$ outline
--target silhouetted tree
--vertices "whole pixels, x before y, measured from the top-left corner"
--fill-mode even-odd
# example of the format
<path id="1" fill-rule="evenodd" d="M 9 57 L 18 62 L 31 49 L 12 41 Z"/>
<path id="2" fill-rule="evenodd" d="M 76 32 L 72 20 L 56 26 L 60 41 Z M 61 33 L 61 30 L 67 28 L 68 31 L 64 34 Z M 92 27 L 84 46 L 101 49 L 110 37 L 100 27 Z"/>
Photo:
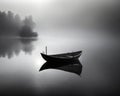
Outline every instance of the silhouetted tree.
<path id="1" fill-rule="evenodd" d="M 11 11 L 6 12 L 8 13 L 4 12 L 1 12 L 0 10 L 0 36 L 3 36 L 1 35 L 6 36 L 6 35 L 9 36 L 20 36 L 25 37 L 29 36 L 27 37 L 34 36 L 38 36 L 36 35 L 38 34 L 33 32 L 33 27 L 34 29 L 35 24 L 32 19 L 32 16 L 27 17 L 23 20 L 21 20 L 20 16 L 18 14 L 14 15 Z"/>

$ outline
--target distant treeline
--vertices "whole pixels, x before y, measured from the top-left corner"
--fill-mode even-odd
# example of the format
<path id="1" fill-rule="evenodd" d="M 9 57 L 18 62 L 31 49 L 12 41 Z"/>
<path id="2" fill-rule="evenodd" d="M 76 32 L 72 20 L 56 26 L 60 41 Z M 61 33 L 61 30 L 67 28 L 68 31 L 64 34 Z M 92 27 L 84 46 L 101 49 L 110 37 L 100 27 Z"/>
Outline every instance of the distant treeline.
<path id="1" fill-rule="evenodd" d="M 32 16 L 24 17 L 26 18 L 22 20 L 18 14 L 14 15 L 15 14 L 10 11 L 6 12 L 1 12 L 0 10 L 0 36 L 15 36 L 30 37 L 34 37 L 32 36 L 36 37 L 37 35 L 37 33 L 35 32 L 33 32 L 33 27 L 34 29 L 35 24 L 32 19 Z"/>

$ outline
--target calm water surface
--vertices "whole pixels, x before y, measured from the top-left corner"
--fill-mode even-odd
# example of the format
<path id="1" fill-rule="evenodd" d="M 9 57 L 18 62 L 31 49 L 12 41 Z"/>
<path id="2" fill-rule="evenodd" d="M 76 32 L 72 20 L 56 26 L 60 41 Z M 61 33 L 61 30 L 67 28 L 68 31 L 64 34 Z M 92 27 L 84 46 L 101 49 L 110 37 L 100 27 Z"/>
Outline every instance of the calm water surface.
<path id="1" fill-rule="evenodd" d="M 93 38 L 89 40 L 86 40 L 82 38 L 75 38 L 77 39 L 71 38 L 71 39 L 62 37 L 62 41 L 60 37 L 57 37 L 42 36 L 37 38 L 37 40 L 32 39 L 14 38 L 0 38 L 0 94 L 8 95 L 12 94 L 13 95 L 30 95 L 37 96 L 35 95 L 46 96 L 91 96 L 114 95 L 118 93 L 119 91 L 119 79 L 120 81 L 119 75 L 120 59 L 119 61 L 120 53 L 119 55 L 120 49 L 120 45 L 117 40 L 107 38 Z M 40 54 L 40 53 L 44 51 L 46 44 L 48 47 L 48 54 L 52 54 L 68 52 L 76 51 L 80 50 L 84 51 L 80 58 L 80 61 L 83 67 L 82 70 L 81 76 L 78 75 L 70 72 L 54 69 L 49 69 L 38 72 L 41 67 L 45 62 L 42 58 Z"/>

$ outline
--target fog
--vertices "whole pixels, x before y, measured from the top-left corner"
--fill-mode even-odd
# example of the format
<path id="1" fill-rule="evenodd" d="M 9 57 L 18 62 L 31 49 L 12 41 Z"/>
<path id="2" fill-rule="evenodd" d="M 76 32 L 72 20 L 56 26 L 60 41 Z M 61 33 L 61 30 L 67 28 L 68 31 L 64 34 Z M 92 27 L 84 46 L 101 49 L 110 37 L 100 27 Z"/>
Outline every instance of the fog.
<path id="1" fill-rule="evenodd" d="M 0 57 L 1 55 L 0 62 L 2 63 L 1 68 L 1 78 L 3 78 L 0 82 L 4 88 L 0 88 L 2 91 L 0 92 L 6 93 L 5 89 L 13 94 L 17 84 L 19 86 L 15 94 L 23 92 L 23 94 L 28 92 L 31 96 L 33 93 L 44 96 L 54 95 L 60 96 L 58 95 L 80 96 L 98 96 L 109 95 L 113 96 L 119 94 L 119 87 L 120 75 L 119 77 L 120 69 L 120 53 L 119 55 L 120 49 L 120 2 L 117 0 L 24 0 L 0 0 L 0 6 L 1 14 L 5 13 L 8 18 L 8 12 L 10 11 L 14 14 L 19 14 L 20 20 L 21 23 L 12 23 L 18 21 L 14 19 L 9 23 L 11 24 L 5 23 L 5 27 L 0 27 L 7 31 L 7 32 L 0 31 L 0 36 L 3 34 L 8 35 L 8 37 L 13 34 L 17 34 L 20 32 L 26 33 L 23 37 L 27 34 L 37 32 L 39 35 L 38 41 L 34 44 L 35 50 L 33 47 L 31 42 L 26 39 L 21 40 L 21 39 L 14 41 L 12 38 L 12 41 L 7 39 L 6 40 L 0 40 Z M 82 50 L 83 52 L 80 58 L 81 65 L 83 66 L 81 71 L 81 77 L 71 72 L 68 72 L 70 68 L 56 68 L 56 66 L 47 66 L 40 55 L 46 45 L 48 48 L 48 54 L 57 54 L 65 52 L 69 52 L 73 51 Z M 46 69 L 40 72 L 39 71 L 40 67 Z M 3 26 L 6 19 L 2 19 L 3 23 L 0 22 Z M 12 32 L 8 33 L 8 29 L 12 30 Z M 6 25 L 13 26 L 9 28 Z M 76 69 L 74 70 L 77 71 L 76 67 L 71 67 Z M 29 53 L 27 55 L 22 53 Z M 24 92 L 23 88 L 27 91 Z M 8 68 L 11 66 L 12 64 L 12 68 Z M 15 75 L 16 78 L 14 78 L 14 73 Z M 28 17 L 31 15 L 33 17 Z M 18 33 L 19 27 L 20 29 Z M 11 90 L 8 89 L 11 88 Z"/>
<path id="2" fill-rule="evenodd" d="M 14 15 L 15 14 L 10 11 L 6 12 L 8 13 L 4 12 L 0 12 L 0 36 L 9 36 L 7 37 L 12 36 L 28 37 L 37 36 L 37 33 L 33 32 L 34 25 L 35 25 L 32 19 L 32 16 L 27 17 L 23 20 L 21 20 L 20 16 L 18 14 Z"/>
<path id="3" fill-rule="evenodd" d="M 34 0 L 27 1 L 29 0 L 24 1 L 18 0 L 17 2 L 14 0 L 9 1 L 5 0 L 1 0 L 0 6 L 1 10 L 7 11 L 11 10 L 12 12 L 20 14 L 20 15 L 23 19 L 25 16 L 32 15 L 37 26 L 36 25 L 36 29 L 42 30 L 42 29 L 46 30 L 47 29 L 52 29 L 75 28 L 85 29 L 92 30 L 104 30 L 106 31 L 102 34 L 117 35 L 115 36 L 119 35 L 120 15 L 120 4 L 118 0 L 59 0 L 44 0 L 46 1 L 41 0 L 37 0 L 33 1 Z"/>

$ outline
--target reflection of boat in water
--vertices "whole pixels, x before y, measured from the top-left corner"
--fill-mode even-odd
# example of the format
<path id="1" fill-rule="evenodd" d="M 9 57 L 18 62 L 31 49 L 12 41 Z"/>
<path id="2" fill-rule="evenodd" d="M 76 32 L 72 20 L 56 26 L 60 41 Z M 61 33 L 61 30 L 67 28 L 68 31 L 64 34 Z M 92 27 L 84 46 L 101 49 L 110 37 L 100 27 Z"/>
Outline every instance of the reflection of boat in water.
<path id="1" fill-rule="evenodd" d="M 46 50 L 46 54 L 42 53 L 41 54 L 42 57 L 48 62 L 72 62 L 78 60 L 78 59 L 81 55 L 82 51 L 73 52 L 69 53 L 58 54 L 52 55 L 47 55 L 47 47 Z"/>
<path id="2" fill-rule="evenodd" d="M 76 61 L 69 63 L 57 63 L 47 62 L 41 67 L 39 71 L 45 70 L 48 69 L 56 69 L 69 72 L 74 73 L 78 75 L 80 75 L 82 71 L 82 64 L 78 61 L 80 60 L 76 60 Z"/>

